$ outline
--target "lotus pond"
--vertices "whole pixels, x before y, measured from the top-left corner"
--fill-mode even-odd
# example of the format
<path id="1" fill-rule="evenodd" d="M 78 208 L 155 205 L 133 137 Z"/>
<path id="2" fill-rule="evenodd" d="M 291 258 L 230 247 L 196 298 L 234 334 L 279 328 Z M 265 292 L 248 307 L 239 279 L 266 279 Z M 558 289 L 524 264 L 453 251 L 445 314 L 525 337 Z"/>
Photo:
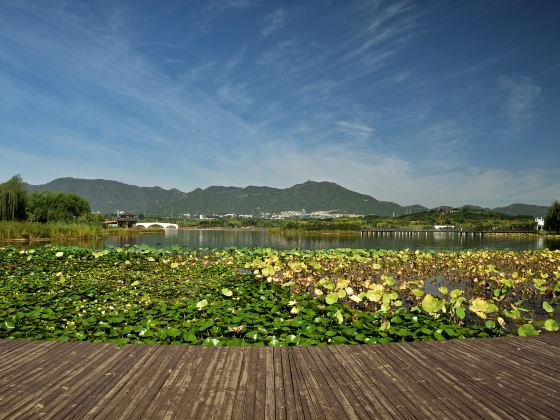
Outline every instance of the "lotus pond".
<path id="1" fill-rule="evenodd" d="M 281 251 L 262 248 L 211 250 L 156 249 L 144 247 L 128 247 L 99 251 L 77 248 L 48 247 L 26 250 L 0 247 L 0 338 L 20 338 L 125 343 L 144 343 L 222 345 L 296 345 L 349 344 L 497 336 L 509 334 L 532 335 L 559 331 L 560 251 L 472 251 L 459 253 L 361 250 Z"/>

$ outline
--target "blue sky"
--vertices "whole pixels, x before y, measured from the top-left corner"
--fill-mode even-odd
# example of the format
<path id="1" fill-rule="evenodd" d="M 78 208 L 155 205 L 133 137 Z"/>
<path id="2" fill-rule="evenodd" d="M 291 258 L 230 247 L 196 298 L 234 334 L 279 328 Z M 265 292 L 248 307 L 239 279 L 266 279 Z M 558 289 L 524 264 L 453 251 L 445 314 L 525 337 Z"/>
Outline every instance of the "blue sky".
<path id="1" fill-rule="evenodd" d="M 560 196 L 560 1 L 377 1 L 272 1 L 258 0 L 172 1 L 0 1 L 0 181 L 19 173 L 28 183 L 41 184 L 62 176 L 111 179 L 142 186 L 176 187 L 184 191 L 212 185 L 265 185 L 283 188 L 308 180 L 331 181 L 382 200 L 430 206 L 476 204 L 490 207 L 519 202 L 548 205 Z"/>

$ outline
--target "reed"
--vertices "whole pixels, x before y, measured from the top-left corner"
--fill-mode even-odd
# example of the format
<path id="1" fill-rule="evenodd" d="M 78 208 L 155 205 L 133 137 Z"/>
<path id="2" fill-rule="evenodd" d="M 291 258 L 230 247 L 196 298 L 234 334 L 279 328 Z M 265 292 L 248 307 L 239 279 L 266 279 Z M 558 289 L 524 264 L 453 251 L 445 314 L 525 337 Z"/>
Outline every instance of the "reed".
<path id="1" fill-rule="evenodd" d="M 8 241 L 11 240 L 30 240 L 53 239 L 88 239 L 103 237 L 103 230 L 102 226 L 93 224 L 84 224 L 74 223 L 70 224 L 62 223 L 46 223 L 3 221 L 0 224 L 0 240 Z"/>

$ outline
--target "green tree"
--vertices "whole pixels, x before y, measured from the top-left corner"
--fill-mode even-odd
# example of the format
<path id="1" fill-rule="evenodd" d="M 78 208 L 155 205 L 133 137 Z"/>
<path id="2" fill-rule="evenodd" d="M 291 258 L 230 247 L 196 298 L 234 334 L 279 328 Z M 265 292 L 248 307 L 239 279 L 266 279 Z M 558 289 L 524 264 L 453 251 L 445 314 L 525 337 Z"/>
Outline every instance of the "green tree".
<path id="1" fill-rule="evenodd" d="M 560 201 L 554 201 L 548 210 L 545 219 L 545 226 L 544 226 L 547 231 L 556 233 L 560 233 Z"/>
<path id="2" fill-rule="evenodd" d="M 66 222 L 75 221 L 86 216 L 90 213 L 90 205 L 85 199 L 73 193 L 55 192 L 46 191 L 44 192 L 30 193 L 28 201 L 28 212 L 30 220 L 44 223 L 49 222 Z"/>
<path id="3" fill-rule="evenodd" d="M 15 174 L 11 179 L 4 183 L 0 184 L 0 220 L 8 220 L 12 221 L 17 220 L 26 220 L 26 200 L 27 194 L 21 176 Z"/>

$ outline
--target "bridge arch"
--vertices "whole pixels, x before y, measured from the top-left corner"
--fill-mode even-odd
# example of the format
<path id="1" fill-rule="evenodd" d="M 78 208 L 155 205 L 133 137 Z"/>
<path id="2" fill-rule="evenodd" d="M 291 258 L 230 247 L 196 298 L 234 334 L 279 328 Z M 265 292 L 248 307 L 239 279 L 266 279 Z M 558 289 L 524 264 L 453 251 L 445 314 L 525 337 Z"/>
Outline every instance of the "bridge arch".
<path id="1" fill-rule="evenodd" d="M 158 226 L 164 229 L 175 228 L 173 229 L 178 229 L 178 225 L 173 223 L 153 222 L 143 222 L 141 223 L 136 223 L 136 226 L 147 228 L 154 226 Z"/>

